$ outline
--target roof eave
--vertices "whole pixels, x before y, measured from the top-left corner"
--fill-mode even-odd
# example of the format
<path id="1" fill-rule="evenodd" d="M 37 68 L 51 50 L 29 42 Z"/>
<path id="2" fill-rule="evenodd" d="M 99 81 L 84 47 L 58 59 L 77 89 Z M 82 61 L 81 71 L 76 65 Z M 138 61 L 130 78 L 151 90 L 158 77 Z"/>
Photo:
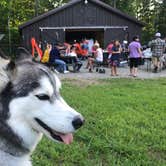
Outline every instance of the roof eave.
<path id="1" fill-rule="evenodd" d="M 121 15 L 121 16 L 126 18 L 127 19 L 136 23 L 142 26 L 142 27 L 145 26 L 145 23 L 142 22 L 138 20 L 134 17 L 127 15 L 129 14 L 124 14 L 126 13 L 119 11 L 121 10 L 116 9 L 105 3 L 101 1 L 97 0 L 91 0 L 93 3 L 100 4 L 100 5 L 108 10 L 110 10 L 115 13 Z"/>
<path id="2" fill-rule="evenodd" d="M 38 21 L 49 16 L 58 12 L 67 8 L 68 7 L 69 7 L 77 3 L 83 1 L 81 0 L 73 0 L 64 5 L 57 8 L 51 10 L 37 17 L 35 17 L 32 19 L 24 23 L 19 26 L 19 30 L 20 30 L 29 25 L 33 24 L 33 23 Z M 92 1 L 94 3 L 99 5 L 100 3 L 100 5 L 108 10 L 113 12 L 119 15 L 120 15 L 125 18 L 138 24 L 143 27 L 144 25 L 145 27 L 145 23 L 142 22 L 133 17 L 130 16 L 124 13 L 119 10 L 114 8 L 107 4 L 105 4 L 105 3 L 98 0 L 89 0 Z"/>
<path id="3" fill-rule="evenodd" d="M 65 4 L 64 5 L 57 8 L 55 8 L 43 14 L 33 18 L 33 19 L 30 20 L 24 23 L 19 26 L 19 30 L 23 29 L 25 27 L 34 23 L 35 22 L 47 17 L 60 11 L 66 9 L 66 8 L 71 6 L 74 5 L 74 4 L 79 2 L 83 0 L 74 0 L 70 2 Z"/>

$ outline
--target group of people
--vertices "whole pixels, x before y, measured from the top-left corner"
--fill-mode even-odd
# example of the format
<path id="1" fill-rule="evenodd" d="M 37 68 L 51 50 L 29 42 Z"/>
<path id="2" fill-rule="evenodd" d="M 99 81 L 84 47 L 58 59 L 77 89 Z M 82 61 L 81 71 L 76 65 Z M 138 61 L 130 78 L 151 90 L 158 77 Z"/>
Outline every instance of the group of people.
<path id="1" fill-rule="evenodd" d="M 151 41 L 149 42 L 148 47 L 151 49 L 152 55 L 153 70 L 154 74 L 155 72 L 156 74 L 161 67 L 161 58 L 162 58 L 164 53 L 166 50 L 166 43 L 165 41 L 161 39 L 161 35 L 159 32 L 155 34 L 155 38 Z M 134 40 L 130 43 L 128 49 L 129 47 L 130 67 L 130 75 L 136 77 L 138 73 L 138 67 L 141 63 L 141 60 L 144 55 L 143 54 L 142 47 L 139 40 L 139 37 L 136 36 L 132 39 Z"/>
<path id="2" fill-rule="evenodd" d="M 108 59 L 108 63 L 111 68 L 111 76 L 117 76 L 119 75 L 117 69 L 117 68 L 119 65 L 121 55 L 124 50 L 124 49 L 120 43 L 119 40 L 115 40 L 108 45 L 107 50 L 109 54 Z M 130 43 L 128 48 L 130 60 L 130 76 L 136 77 L 137 75 L 137 70 L 139 63 L 140 58 L 142 55 L 141 49 L 141 45 L 137 36 L 135 36 L 134 38 L 133 36 L 133 41 Z M 88 62 L 86 68 L 90 69 L 89 70 L 89 72 L 92 72 L 93 66 L 96 63 L 102 63 L 103 61 L 103 52 L 101 48 L 100 47 L 99 43 L 95 43 L 93 49 L 94 49 L 93 53 L 93 57 L 89 57 L 88 60 Z"/>
<path id="3" fill-rule="evenodd" d="M 111 76 L 118 76 L 117 68 L 119 65 L 120 59 L 122 52 L 124 52 L 127 50 L 120 44 L 119 40 L 114 40 L 116 41 L 113 41 L 108 45 L 107 50 L 109 54 L 108 59 L 108 63 L 111 68 Z M 139 42 L 139 38 L 134 36 L 133 41 L 129 46 L 130 58 L 130 66 L 131 70 L 130 71 L 130 75 L 136 77 L 137 75 L 138 59 L 141 55 L 141 46 Z M 100 44 L 96 41 L 93 46 L 92 49 L 92 54 L 88 57 L 88 61 L 86 67 L 89 71 L 90 72 L 92 72 L 94 67 L 94 64 L 102 64 L 103 62 L 103 51 L 101 47 L 100 49 Z M 126 44 L 128 43 L 123 43 Z"/>
<path id="4" fill-rule="evenodd" d="M 73 71 L 78 72 L 79 72 L 82 65 L 83 65 L 81 61 L 81 60 L 85 58 L 85 59 L 88 58 L 88 61 L 87 68 L 89 68 L 89 71 L 92 72 L 94 62 L 103 62 L 103 52 L 99 45 L 98 41 L 94 41 L 96 42 L 92 45 L 90 53 L 94 55 L 93 56 L 89 56 L 89 51 L 90 49 L 88 44 L 89 44 L 85 38 L 81 43 L 75 40 L 73 44 L 64 43 L 63 45 L 59 44 L 57 44 L 53 46 L 51 44 L 47 43 L 46 48 L 44 52 L 44 54 L 41 59 L 41 62 L 45 64 L 48 64 L 55 67 L 55 70 L 62 73 L 68 73 L 68 65 L 67 65 L 69 61 L 72 61 L 73 64 L 74 62 Z M 69 58 L 70 56 L 70 60 Z"/>
<path id="5" fill-rule="evenodd" d="M 69 73 L 68 67 L 67 64 L 68 59 L 65 58 L 66 55 L 60 51 L 67 50 L 68 48 L 64 45 L 57 44 L 53 46 L 51 44 L 47 44 L 46 49 L 44 52 L 44 54 L 41 60 L 42 63 L 50 65 L 54 67 L 57 72 L 64 73 L 64 74 Z M 76 53 L 76 49 L 74 45 L 71 45 L 67 56 L 72 58 L 69 60 L 71 60 L 74 66 L 73 67 L 75 72 L 79 72 L 80 69 L 82 65 L 82 63 L 78 58 Z"/>
<path id="6" fill-rule="evenodd" d="M 82 65 L 82 63 L 80 59 L 80 56 L 86 57 L 88 59 L 86 67 L 89 71 L 89 72 L 93 72 L 94 64 L 102 64 L 103 62 L 103 50 L 100 46 L 99 42 L 95 41 L 91 47 L 90 55 L 88 49 L 89 51 L 87 40 L 84 40 L 80 46 L 80 43 L 75 41 L 72 45 L 65 43 L 64 45 L 56 44 L 53 48 L 51 44 L 47 44 L 47 47 L 41 60 L 42 63 L 48 63 L 55 66 L 55 68 L 58 72 L 67 73 L 69 72 L 67 67 L 66 60 L 64 57 L 67 55 L 67 56 L 72 57 L 72 61 L 74 62 L 74 71 L 79 71 Z M 123 44 L 120 44 L 119 40 L 112 41 L 107 47 L 107 50 L 109 54 L 108 58 L 108 62 L 109 66 L 111 69 L 111 76 L 118 76 L 118 72 L 117 67 L 118 67 L 120 62 L 120 59 L 123 55 L 123 59 L 125 59 L 129 61 L 130 70 L 130 74 L 129 75 L 133 77 L 137 77 L 138 75 L 138 67 L 141 63 L 141 60 L 143 56 L 142 46 L 141 45 L 140 40 L 138 36 L 134 36 L 132 41 L 128 44 L 127 41 L 124 41 Z M 149 41 L 149 46 L 151 49 L 152 53 L 152 57 L 154 68 L 153 72 L 157 72 L 160 67 L 161 60 L 160 60 L 163 54 L 166 49 L 166 45 L 165 41 L 161 39 L 161 35 L 160 33 L 156 33 L 155 35 L 155 39 L 150 42 Z M 61 53 L 62 50 L 65 50 L 65 52 Z M 83 53 L 84 52 L 84 55 L 82 55 Z"/>
<path id="7" fill-rule="evenodd" d="M 108 45 L 107 49 L 109 53 L 109 58 L 108 56 L 110 67 L 111 65 L 111 75 L 114 76 L 118 76 L 117 69 L 118 64 L 119 66 L 119 61 L 120 55 L 124 55 L 122 53 L 123 51 L 128 52 L 129 56 L 128 55 L 129 59 L 130 73 L 129 75 L 135 77 L 139 76 L 138 75 L 138 67 L 141 63 L 142 57 L 144 56 L 142 50 L 142 48 L 139 37 L 138 36 L 134 36 L 132 42 L 130 43 L 129 44 L 127 49 L 122 47 L 122 46 L 118 40 L 116 40 Z M 155 39 L 149 42 L 149 47 L 151 48 L 152 54 L 152 59 L 153 65 L 154 67 L 153 72 L 157 73 L 158 70 L 161 66 L 161 59 L 163 56 L 163 54 L 166 50 L 166 43 L 165 41 L 161 39 L 161 35 L 160 33 L 156 33 L 155 35 Z M 128 43 L 123 43 L 126 44 Z"/>

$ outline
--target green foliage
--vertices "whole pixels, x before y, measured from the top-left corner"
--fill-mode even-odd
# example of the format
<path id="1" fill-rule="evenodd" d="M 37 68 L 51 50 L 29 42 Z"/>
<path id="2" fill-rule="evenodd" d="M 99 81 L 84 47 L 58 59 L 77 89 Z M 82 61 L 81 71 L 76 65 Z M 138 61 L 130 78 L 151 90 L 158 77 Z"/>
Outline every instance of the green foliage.
<path id="1" fill-rule="evenodd" d="M 19 46 L 20 42 L 20 36 L 18 30 L 18 26 L 23 23 L 35 17 L 35 2 L 38 2 L 38 14 L 42 14 L 62 4 L 69 1 L 67 0 L 22 0 L 1 0 L 0 3 L 0 8 L 1 8 L 0 12 L 0 16 L 4 16 L 2 17 L 0 17 L 0 21 L 1 25 L 0 30 L 0 34 L 3 33 L 5 34 L 5 38 L 1 42 L 0 44 L 2 49 L 7 53 L 5 54 L 9 54 L 9 33 L 8 29 L 10 26 L 11 35 L 11 39 L 12 53 L 15 49 L 15 47 Z"/>
<path id="2" fill-rule="evenodd" d="M 152 23 L 148 23 L 150 24 L 145 24 L 147 25 L 143 28 L 142 39 L 141 43 L 146 45 L 149 41 L 150 40 L 154 37 L 155 31 L 154 27 Z"/>
<path id="3" fill-rule="evenodd" d="M 166 0 L 164 0 L 162 4 L 160 4 L 159 13 L 156 20 L 156 26 L 158 30 L 163 36 L 164 37 L 166 37 Z"/>
<path id="4" fill-rule="evenodd" d="M 36 0 L 38 3 L 38 13 L 39 15 L 44 13 L 45 12 L 46 12 L 55 8 L 56 7 L 63 5 L 63 4 L 68 2 L 70 0 L 46 0 L 48 1 L 44 0 Z"/>
<path id="5" fill-rule="evenodd" d="M 117 1 L 117 5 L 116 3 L 117 8 L 125 13 L 126 13 L 132 16 L 134 15 L 135 17 L 135 14 L 133 8 L 134 8 L 132 4 L 133 4 L 133 0 L 129 0 L 125 1 L 124 0 L 121 0 Z"/>
<path id="6" fill-rule="evenodd" d="M 24 1 L 17 0 L 13 0 L 15 1 L 11 1 L 11 11 L 10 9 L 11 15 L 11 26 L 14 27 L 19 27 L 17 26 L 24 22 L 33 18 L 34 16 L 34 0 L 22 0 Z"/>
<path id="7" fill-rule="evenodd" d="M 143 30 L 143 43 L 147 43 L 153 36 L 155 32 L 159 31 L 164 35 L 162 36 L 166 36 L 166 30 L 165 32 L 166 26 L 166 0 L 126 0 L 101 0 L 104 2 L 112 6 L 116 4 L 116 8 L 128 14 L 137 18 L 146 23 L 146 25 L 144 29 Z M 18 29 L 18 26 L 23 23 L 31 19 L 35 16 L 35 2 L 38 2 L 38 14 L 41 14 L 50 10 L 56 7 L 68 2 L 70 0 L 1 0 L 0 3 L 0 9 L 1 7 L 0 14 L 0 21 L 1 25 L 0 29 L 0 33 L 5 33 L 7 39 L 8 35 L 8 28 L 7 30 L 8 24 L 8 18 L 10 18 L 9 23 L 10 27 L 12 34 L 12 43 L 16 43 L 18 46 L 19 42 L 19 39 L 18 41 L 14 40 L 19 38 L 19 32 L 15 33 L 15 30 Z M 4 41 L 8 41 L 8 39 Z"/>
<path id="8" fill-rule="evenodd" d="M 0 3 L 0 10 L 1 8 L 0 13 L 0 17 L 1 15 L 0 19 L 0 23 L 1 25 L 0 30 L 1 32 L 3 28 L 3 31 L 7 26 L 8 12 L 9 11 L 8 8 L 8 1 L 4 0 L 1 0 Z"/>
<path id="9" fill-rule="evenodd" d="M 113 80 L 98 81 L 92 85 L 75 81 L 66 81 L 61 92 L 68 103 L 85 116 L 86 122 L 84 126 L 79 131 L 75 133 L 75 140 L 72 145 L 57 144 L 45 138 L 42 141 L 33 155 L 33 162 L 34 166 L 55 166 L 59 165 L 64 166 L 101 166 L 99 165 L 108 166 L 115 166 L 119 165 L 128 166 L 138 166 L 142 165 L 151 166 L 162 166 L 166 165 L 166 131 L 165 133 L 166 125 L 166 104 L 165 100 L 166 96 L 166 79 L 149 80 L 115 79 Z"/>
<path id="10" fill-rule="evenodd" d="M 143 0 L 127 0 L 129 1 L 123 0 L 101 0 L 113 6 L 114 3 L 112 2 L 116 2 L 116 7 L 122 11 L 130 15 L 135 17 L 141 21 L 145 23 L 145 27 L 143 28 L 142 39 L 142 43 L 147 44 L 149 40 L 151 40 L 154 36 L 155 32 L 159 31 L 164 35 L 162 36 L 166 36 L 166 30 L 165 32 L 166 26 L 166 0 Z"/>

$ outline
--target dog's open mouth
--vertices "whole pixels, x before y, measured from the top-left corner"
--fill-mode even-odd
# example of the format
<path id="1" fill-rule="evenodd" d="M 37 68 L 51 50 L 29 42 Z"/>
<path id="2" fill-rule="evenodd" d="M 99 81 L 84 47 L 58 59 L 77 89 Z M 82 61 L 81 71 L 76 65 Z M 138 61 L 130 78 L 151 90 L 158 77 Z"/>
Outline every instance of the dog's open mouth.
<path id="1" fill-rule="evenodd" d="M 53 139 L 59 141 L 60 142 L 64 142 L 62 143 L 68 144 L 72 143 L 73 139 L 73 137 L 72 133 L 69 133 L 65 134 L 57 132 L 52 129 L 47 125 L 39 119 L 37 118 L 35 118 L 36 122 L 43 128 L 48 131 Z"/>

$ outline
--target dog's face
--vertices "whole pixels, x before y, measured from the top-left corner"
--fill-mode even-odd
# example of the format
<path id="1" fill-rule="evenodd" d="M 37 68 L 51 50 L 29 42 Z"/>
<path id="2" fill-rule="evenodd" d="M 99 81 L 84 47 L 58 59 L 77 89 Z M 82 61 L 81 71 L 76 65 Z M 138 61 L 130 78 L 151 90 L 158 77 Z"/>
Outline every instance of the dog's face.
<path id="1" fill-rule="evenodd" d="M 67 144 L 71 143 L 73 139 L 72 133 L 77 129 L 81 127 L 84 121 L 82 115 L 77 112 L 66 103 L 63 99 L 60 94 L 61 83 L 55 74 L 46 67 L 42 66 L 44 65 L 37 64 L 29 60 L 22 61 L 18 62 L 11 73 L 10 80 L 3 93 L 9 99 L 7 104 L 9 109 L 10 118 L 8 119 L 8 123 L 17 134 L 22 137 L 23 141 L 28 136 L 23 130 L 27 129 L 26 133 L 31 132 L 31 137 L 35 137 L 38 133 L 42 133 L 53 140 Z M 29 142 L 24 144 L 31 144 Z"/>

